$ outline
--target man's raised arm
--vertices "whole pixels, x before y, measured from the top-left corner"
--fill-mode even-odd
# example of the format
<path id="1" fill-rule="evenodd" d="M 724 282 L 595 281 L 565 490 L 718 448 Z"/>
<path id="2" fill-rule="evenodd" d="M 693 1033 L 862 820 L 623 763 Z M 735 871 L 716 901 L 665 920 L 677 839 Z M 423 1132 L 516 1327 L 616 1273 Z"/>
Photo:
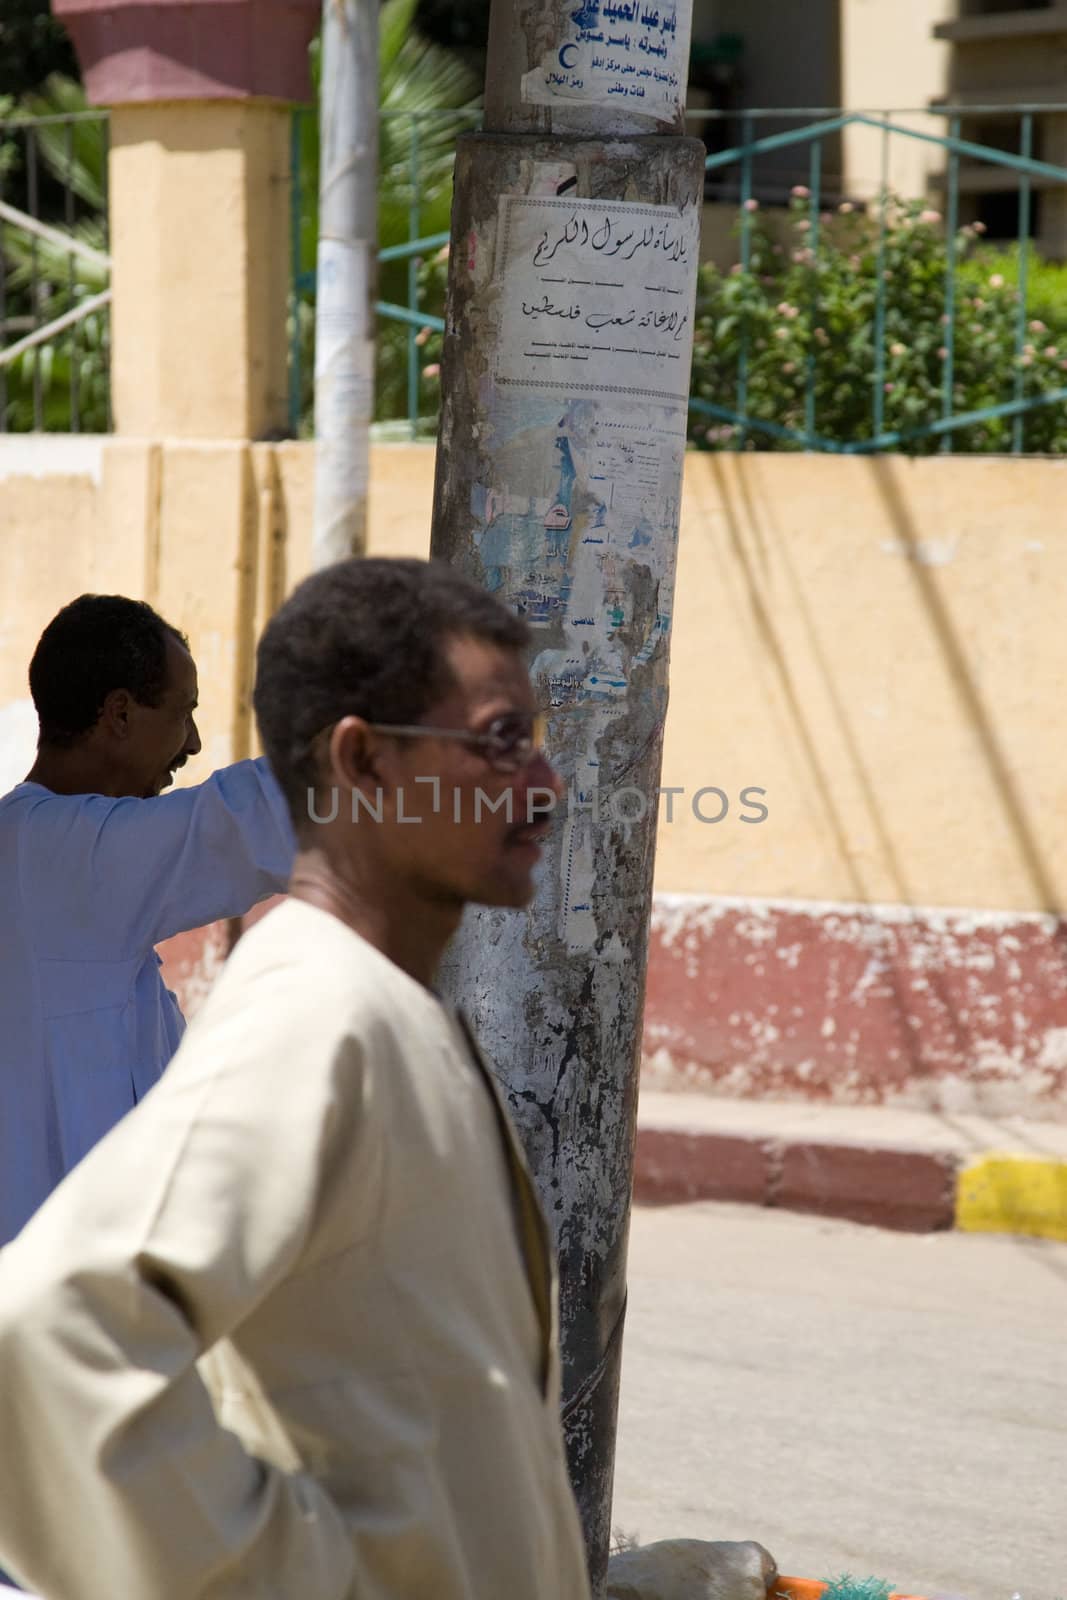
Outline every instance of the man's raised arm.
<path id="1" fill-rule="evenodd" d="M 43 927 L 44 950 L 60 960 L 69 944 L 73 958 L 84 957 L 87 937 L 104 942 L 101 959 L 129 957 L 172 935 L 246 912 L 258 901 L 287 887 L 295 841 L 285 801 L 265 759 L 242 761 L 215 772 L 205 783 L 148 799 L 43 794 L 32 799 L 23 832 L 24 878 L 48 923 Z"/>

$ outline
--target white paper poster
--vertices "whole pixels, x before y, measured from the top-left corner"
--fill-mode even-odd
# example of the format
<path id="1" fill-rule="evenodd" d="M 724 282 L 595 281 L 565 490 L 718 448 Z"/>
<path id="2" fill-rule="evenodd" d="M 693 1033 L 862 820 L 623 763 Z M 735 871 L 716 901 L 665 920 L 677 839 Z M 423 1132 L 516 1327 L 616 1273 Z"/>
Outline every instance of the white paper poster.
<path id="1" fill-rule="evenodd" d="M 690 40 L 690 11 L 687 6 L 680 17 L 676 0 L 579 0 L 578 7 L 567 16 L 565 31 L 537 67 L 523 76 L 521 93 L 525 103 L 553 105 L 563 103 L 611 106 L 662 121 L 673 121 L 684 102 Z"/>
<path id="2" fill-rule="evenodd" d="M 687 402 L 689 387 L 693 329 L 694 284 L 699 240 L 697 210 L 624 202 L 507 196 L 500 199 L 500 323 L 493 378 L 500 384 L 581 394 Z"/>

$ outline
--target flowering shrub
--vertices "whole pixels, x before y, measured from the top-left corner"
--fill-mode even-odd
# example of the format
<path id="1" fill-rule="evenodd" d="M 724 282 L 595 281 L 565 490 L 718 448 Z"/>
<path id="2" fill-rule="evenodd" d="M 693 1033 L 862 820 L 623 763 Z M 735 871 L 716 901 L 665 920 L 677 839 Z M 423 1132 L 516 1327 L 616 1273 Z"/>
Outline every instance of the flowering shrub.
<path id="1" fill-rule="evenodd" d="M 877 220 L 846 203 L 821 218 L 815 244 L 806 189 L 794 189 L 787 243 L 776 243 L 757 215 L 752 217 L 750 266 L 723 272 L 710 263 L 699 272 L 692 394 L 726 409 L 737 409 L 739 363 L 747 362 L 747 415 L 804 432 L 809 378 L 814 398 L 814 433 L 845 444 L 875 437 L 875 386 L 881 386 L 882 432 L 909 433 L 941 418 L 949 336 L 946 303 L 947 244 L 940 215 L 922 204 L 890 199 L 881 253 Z M 957 415 L 1012 401 L 1019 381 L 1025 397 L 1067 387 L 1067 293 L 1054 294 L 1048 285 L 1058 276 L 1067 285 L 1067 270 L 1035 263 L 1035 282 L 1044 284 L 1040 315 L 1035 313 L 1035 296 L 1029 292 L 1024 349 L 1015 355 L 1019 303 L 1017 271 L 979 246 L 980 223 L 958 230 L 951 410 Z M 690 413 L 690 438 L 699 448 L 803 449 L 803 442 L 751 429 L 741 441 L 737 428 Z M 1029 452 L 1067 453 L 1067 405 L 1057 401 L 1024 415 L 1023 448 Z M 1012 447 L 1013 419 L 992 418 L 954 431 L 950 447 L 957 452 L 1002 452 Z M 900 450 L 925 454 L 941 448 L 939 435 L 901 440 Z M 882 365 L 878 363 L 878 270 L 884 274 Z"/>

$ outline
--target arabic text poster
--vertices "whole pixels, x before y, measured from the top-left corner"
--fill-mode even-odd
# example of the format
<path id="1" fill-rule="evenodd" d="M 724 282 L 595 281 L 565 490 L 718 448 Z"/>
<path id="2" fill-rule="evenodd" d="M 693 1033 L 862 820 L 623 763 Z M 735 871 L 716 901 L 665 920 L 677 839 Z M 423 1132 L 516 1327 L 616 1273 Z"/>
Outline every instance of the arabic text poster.
<path id="1" fill-rule="evenodd" d="M 693 329 L 694 279 L 698 250 L 697 211 L 630 203 L 506 196 L 500 200 L 500 269 L 502 284 L 499 333 L 494 374 L 497 383 L 576 394 L 595 394 L 683 401 L 688 397 Z"/>
<path id="2" fill-rule="evenodd" d="M 564 102 L 615 106 L 660 120 L 672 121 L 683 102 L 690 42 L 689 8 L 680 17 L 676 0 L 580 0 L 576 10 L 570 12 L 562 35 L 537 68 L 522 77 L 522 99 L 528 103 L 549 105 Z"/>

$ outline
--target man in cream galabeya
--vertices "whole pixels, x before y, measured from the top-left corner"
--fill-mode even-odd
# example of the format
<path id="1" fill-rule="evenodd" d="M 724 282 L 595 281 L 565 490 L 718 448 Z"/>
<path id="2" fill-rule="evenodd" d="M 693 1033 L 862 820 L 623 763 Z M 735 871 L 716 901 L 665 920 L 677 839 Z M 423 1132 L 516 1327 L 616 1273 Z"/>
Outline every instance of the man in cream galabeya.
<path id="1" fill-rule="evenodd" d="M 466 1023 L 434 991 L 435 968 L 468 903 L 525 907 L 559 779 L 547 761 L 525 661 L 526 627 L 493 598 L 444 567 L 418 561 L 345 561 L 306 580 L 270 623 L 260 644 L 255 703 L 264 749 L 291 811 L 298 844 L 288 900 L 243 937 L 160 1082 L 74 1169 L 0 1259 L 0 1567 L 52 1600 L 588 1600 L 585 1557 L 562 1446 L 553 1253 L 515 1134 Z"/>

